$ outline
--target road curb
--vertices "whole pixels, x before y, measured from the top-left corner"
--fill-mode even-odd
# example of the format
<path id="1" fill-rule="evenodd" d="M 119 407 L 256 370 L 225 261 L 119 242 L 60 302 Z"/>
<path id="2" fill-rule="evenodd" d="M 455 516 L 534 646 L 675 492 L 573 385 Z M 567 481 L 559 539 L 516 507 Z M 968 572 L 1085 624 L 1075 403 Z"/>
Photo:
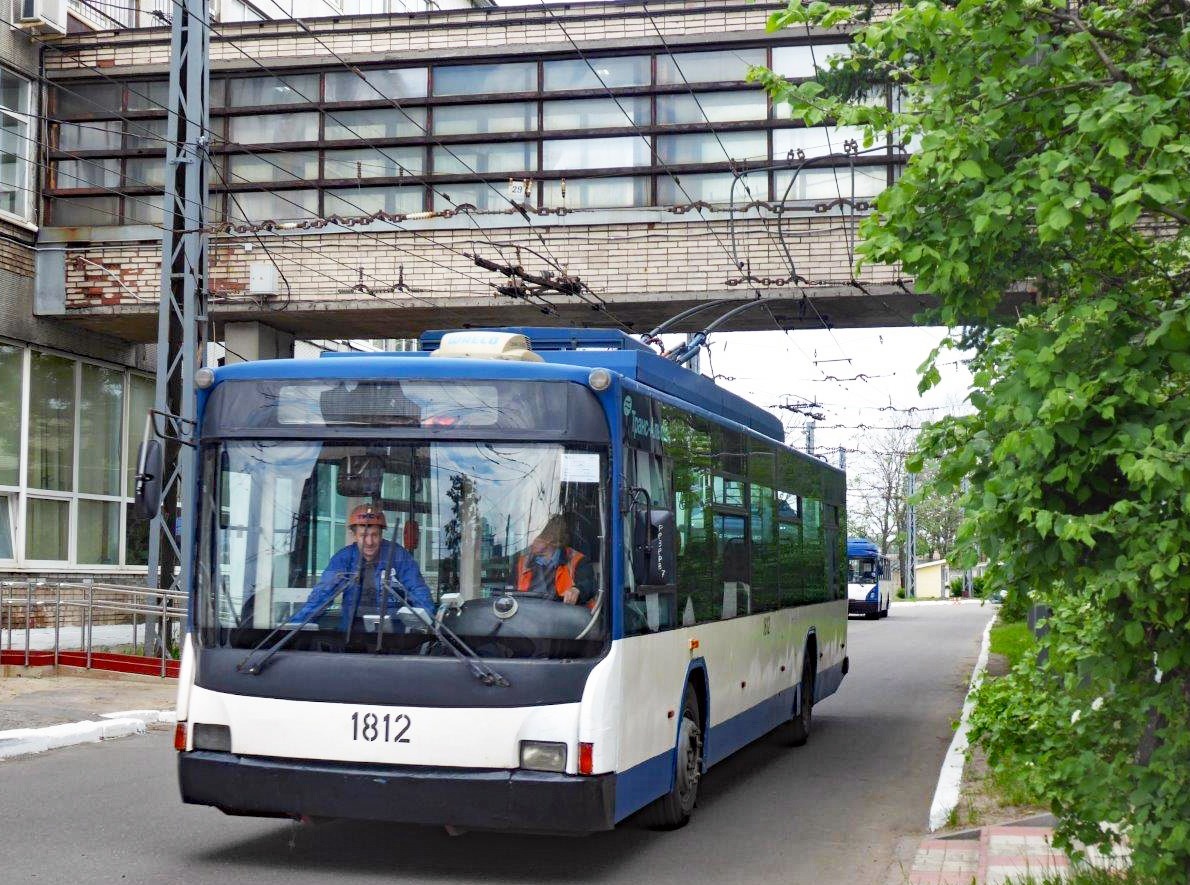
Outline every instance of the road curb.
<path id="1" fill-rule="evenodd" d="M 943 827 L 958 802 L 968 743 L 969 720 L 974 704 L 971 694 L 982 682 L 988 661 L 990 641 L 990 631 L 997 617 L 993 613 L 983 632 L 980 651 L 970 680 L 959 723 L 942 764 L 929 815 L 928 830 L 933 832 Z"/>
<path id="2" fill-rule="evenodd" d="M 130 710 L 100 715 L 100 720 L 88 720 L 39 728 L 12 729 L 0 732 L 0 760 L 40 753 L 63 747 L 146 733 L 150 724 L 175 722 L 177 718 L 172 710 Z"/>

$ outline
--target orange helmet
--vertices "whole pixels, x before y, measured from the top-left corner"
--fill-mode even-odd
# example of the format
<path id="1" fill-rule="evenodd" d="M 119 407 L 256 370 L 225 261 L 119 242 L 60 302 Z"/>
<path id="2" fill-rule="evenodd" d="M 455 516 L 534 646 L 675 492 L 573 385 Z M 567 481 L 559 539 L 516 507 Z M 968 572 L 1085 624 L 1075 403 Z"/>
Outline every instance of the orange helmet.
<path id="1" fill-rule="evenodd" d="M 368 504 L 360 504 L 351 511 L 348 521 L 348 526 L 353 528 L 357 526 L 375 526 L 383 529 L 387 528 L 387 521 L 383 512 Z"/>

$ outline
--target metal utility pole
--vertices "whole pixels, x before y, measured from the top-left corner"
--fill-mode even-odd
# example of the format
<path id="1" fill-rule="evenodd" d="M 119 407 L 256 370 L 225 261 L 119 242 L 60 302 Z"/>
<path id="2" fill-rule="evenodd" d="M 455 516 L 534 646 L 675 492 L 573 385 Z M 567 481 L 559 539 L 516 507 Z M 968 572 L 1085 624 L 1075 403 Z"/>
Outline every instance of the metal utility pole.
<path id="1" fill-rule="evenodd" d="M 846 470 L 846 449 L 842 446 L 838 446 L 838 467 L 842 470 Z"/>
<path id="2" fill-rule="evenodd" d="M 906 567 L 905 585 L 907 598 L 916 598 L 916 520 L 915 507 L 912 502 L 916 487 L 916 475 L 912 473 L 907 473 L 906 478 L 906 523 L 905 527 L 906 535 L 905 547 Z"/>
<path id="3" fill-rule="evenodd" d="M 807 423 L 805 430 L 806 440 L 805 448 L 807 453 L 813 455 L 815 450 L 815 422 L 812 420 Z"/>
<path id="4" fill-rule="evenodd" d="M 159 313 L 155 410 L 160 414 L 153 419 L 158 433 L 164 437 L 164 478 L 162 486 L 162 504 L 150 527 L 147 583 L 150 587 L 186 590 L 190 587 L 190 537 L 195 515 L 191 495 L 195 477 L 195 452 L 193 444 L 196 410 L 194 374 L 204 361 L 206 341 L 207 250 L 206 209 L 208 196 L 207 157 L 209 122 L 209 14 L 207 0 L 180 0 L 171 17 L 171 56 L 168 105 L 165 202 L 162 244 L 162 281 Z M 151 642 L 146 624 L 146 647 Z"/>

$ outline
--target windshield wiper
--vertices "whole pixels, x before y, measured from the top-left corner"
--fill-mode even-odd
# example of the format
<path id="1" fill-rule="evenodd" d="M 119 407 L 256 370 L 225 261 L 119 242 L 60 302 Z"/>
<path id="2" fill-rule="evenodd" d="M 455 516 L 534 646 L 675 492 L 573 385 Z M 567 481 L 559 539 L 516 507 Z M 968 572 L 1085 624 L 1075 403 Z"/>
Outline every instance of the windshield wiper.
<path id="1" fill-rule="evenodd" d="M 394 592 L 400 602 L 414 612 L 431 632 L 441 645 L 449 649 L 456 658 L 463 662 L 477 679 L 486 686 L 510 687 L 509 681 L 491 667 L 455 633 L 410 601 L 407 589 L 396 577 L 386 573 L 381 580 L 388 585 L 386 589 Z"/>
<path id="2" fill-rule="evenodd" d="M 236 665 L 237 671 L 252 675 L 259 675 L 266 663 L 308 624 L 321 615 L 349 585 L 352 575 L 343 573 L 336 584 L 333 591 L 324 602 L 294 626 L 278 641 L 267 652 L 257 663 L 250 667 L 245 666 L 253 656 L 272 640 L 277 633 L 286 627 L 288 621 L 276 627 Z"/>

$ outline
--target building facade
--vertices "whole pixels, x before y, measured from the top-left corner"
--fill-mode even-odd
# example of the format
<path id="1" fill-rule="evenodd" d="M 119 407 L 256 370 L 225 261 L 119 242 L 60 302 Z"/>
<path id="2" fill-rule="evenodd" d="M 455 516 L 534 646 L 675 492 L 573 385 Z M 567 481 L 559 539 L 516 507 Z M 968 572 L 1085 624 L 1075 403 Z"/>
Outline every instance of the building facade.
<path id="1" fill-rule="evenodd" d="M 731 329 L 905 324 L 925 303 L 895 267 L 854 268 L 855 227 L 906 160 L 900 144 L 863 145 L 859 131 L 794 124 L 747 77 L 755 65 L 801 80 L 849 47 L 844 30 L 766 32 L 766 16 L 782 4 L 737 0 L 497 6 L 485 0 L 222 0 L 212 6 L 208 226 L 210 234 L 209 332 L 231 359 L 284 355 L 311 339 L 400 339 L 442 325 L 527 323 L 613 325 L 644 331 L 686 306 L 723 299 L 764 301 Z M 177 0 L 70 0 L 71 34 L 7 27 L 0 49 L 4 151 L 0 162 L 0 575 L 143 572 L 145 528 L 130 513 L 132 461 L 150 399 L 159 295 L 171 16 Z"/>

